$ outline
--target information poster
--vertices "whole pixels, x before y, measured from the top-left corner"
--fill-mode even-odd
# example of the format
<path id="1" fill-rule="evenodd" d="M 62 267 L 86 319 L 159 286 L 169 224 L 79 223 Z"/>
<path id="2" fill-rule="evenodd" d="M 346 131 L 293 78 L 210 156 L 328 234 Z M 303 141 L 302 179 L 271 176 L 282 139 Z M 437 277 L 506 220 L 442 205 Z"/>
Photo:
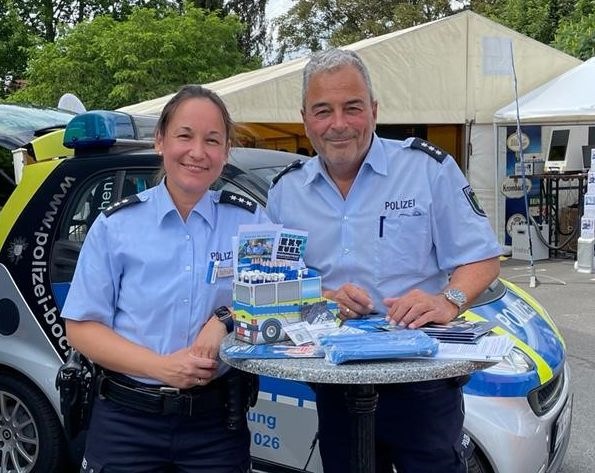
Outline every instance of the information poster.
<path id="1" fill-rule="evenodd" d="M 526 164 L 535 162 L 537 157 L 542 158 L 541 126 L 521 126 L 521 139 L 518 138 L 516 126 L 511 126 L 506 129 L 506 177 L 501 185 L 501 191 L 505 196 L 505 245 L 512 245 L 512 226 L 527 223 L 527 217 L 525 212 L 524 191 L 526 191 L 529 201 L 530 212 L 536 220 L 540 222 L 539 209 L 540 180 L 533 177 L 533 167 Z M 520 151 L 521 147 L 526 165 L 525 173 L 524 190 L 520 166 Z"/>

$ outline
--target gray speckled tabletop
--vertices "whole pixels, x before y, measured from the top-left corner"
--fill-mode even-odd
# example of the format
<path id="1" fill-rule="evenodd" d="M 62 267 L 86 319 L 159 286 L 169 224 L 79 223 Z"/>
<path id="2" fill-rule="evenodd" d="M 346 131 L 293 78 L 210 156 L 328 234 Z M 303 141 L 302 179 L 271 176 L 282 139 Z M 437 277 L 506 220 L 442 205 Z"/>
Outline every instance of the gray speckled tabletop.
<path id="1" fill-rule="evenodd" d="M 229 359 L 224 352 L 225 348 L 231 345 L 244 345 L 245 343 L 235 339 L 234 333 L 227 335 L 221 346 L 220 355 L 223 361 L 238 369 L 256 374 L 298 381 L 338 384 L 386 384 L 423 381 L 454 377 L 464 375 L 487 368 L 496 363 L 490 362 L 427 359 L 423 360 L 400 360 L 360 362 L 338 365 L 333 365 L 321 358 L 285 359 L 251 359 L 247 360 Z"/>

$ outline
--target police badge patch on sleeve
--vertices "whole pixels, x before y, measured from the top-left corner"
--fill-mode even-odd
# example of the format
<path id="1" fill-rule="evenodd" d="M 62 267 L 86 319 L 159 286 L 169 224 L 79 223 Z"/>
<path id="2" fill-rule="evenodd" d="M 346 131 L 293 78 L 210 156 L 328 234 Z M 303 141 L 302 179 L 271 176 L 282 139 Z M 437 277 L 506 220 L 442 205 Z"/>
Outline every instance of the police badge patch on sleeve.
<path id="1" fill-rule="evenodd" d="M 463 188 L 465 196 L 473 210 L 476 214 L 483 217 L 487 217 L 486 213 L 482 208 L 476 195 L 473 190 L 470 185 Z"/>

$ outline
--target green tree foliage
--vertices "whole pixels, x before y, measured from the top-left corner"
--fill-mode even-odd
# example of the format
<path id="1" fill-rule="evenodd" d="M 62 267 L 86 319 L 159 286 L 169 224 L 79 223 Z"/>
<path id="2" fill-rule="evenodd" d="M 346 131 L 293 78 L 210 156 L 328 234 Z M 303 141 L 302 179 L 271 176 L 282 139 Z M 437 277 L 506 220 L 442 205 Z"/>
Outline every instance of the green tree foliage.
<path id="1" fill-rule="evenodd" d="M 28 85 L 10 96 L 14 101 L 38 103 L 45 105 L 55 105 L 62 94 L 68 92 L 76 94 L 88 108 L 114 108 L 171 93 L 184 83 L 207 83 L 259 66 L 257 62 L 246 65 L 236 41 L 243 28 L 235 16 L 222 17 L 187 5 L 182 13 L 172 10 L 165 13 L 145 8 L 133 10 L 127 21 L 118 22 L 109 16 L 103 16 L 81 23 L 62 35 L 53 43 L 48 43 L 35 51 L 29 63 Z"/>
<path id="2" fill-rule="evenodd" d="M 0 0 L 0 98 L 6 97 L 8 90 L 8 84 L 5 85 L 4 81 L 5 77 L 9 75 L 15 78 L 22 76 L 26 68 L 28 54 L 27 49 L 38 42 L 36 38 L 20 20 L 18 14 L 11 1 L 4 0 Z"/>
<path id="3" fill-rule="evenodd" d="M 228 0 L 225 4 L 224 11 L 229 14 L 236 14 L 244 26 L 244 30 L 239 36 L 238 40 L 240 49 L 243 51 L 246 58 L 261 58 L 265 56 L 268 51 L 266 40 L 267 28 L 265 17 L 265 11 L 267 0 Z"/>
<path id="4" fill-rule="evenodd" d="M 369 0 L 365 2 L 358 0 L 294 0 L 294 4 L 285 15 L 281 15 L 275 23 L 278 29 L 279 48 L 277 61 L 280 62 L 286 55 L 298 52 L 319 50 L 327 46 L 341 46 L 362 39 L 376 36 L 443 17 L 452 13 L 449 0 Z"/>
<path id="5" fill-rule="evenodd" d="M 577 0 L 471 0 L 470 7 L 473 11 L 488 17 L 498 22 L 545 44 L 551 44 L 561 20 L 572 14 Z"/>
<path id="6" fill-rule="evenodd" d="M 595 1 L 591 0 L 578 0 L 572 15 L 563 19 L 555 35 L 553 45 L 565 52 L 584 60 L 588 59 L 595 56 Z"/>

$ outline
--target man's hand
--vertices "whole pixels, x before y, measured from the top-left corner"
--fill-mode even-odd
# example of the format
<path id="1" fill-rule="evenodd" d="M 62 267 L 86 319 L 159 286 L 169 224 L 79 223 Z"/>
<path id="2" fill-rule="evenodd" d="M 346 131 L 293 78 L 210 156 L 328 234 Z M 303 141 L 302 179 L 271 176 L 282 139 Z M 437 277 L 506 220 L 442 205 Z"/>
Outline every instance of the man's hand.
<path id="1" fill-rule="evenodd" d="M 386 319 L 390 324 L 395 325 L 405 326 L 409 328 L 418 328 L 432 322 L 442 324 L 448 323 L 456 317 L 459 311 L 457 307 L 446 299 L 443 294 L 430 294 L 418 289 L 415 289 L 400 297 L 383 299 L 384 304 L 388 307 Z"/>
<path id="2" fill-rule="evenodd" d="M 323 294 L 325 298 L 333 300 L 339 304 L 339 317 L 343 320 L 351 318 L 357 318 L 370 313 L 374 308 L 372 300 L 365 290 L 351 283 L 346 283 L 337 290 L 325 290 Z"/>

